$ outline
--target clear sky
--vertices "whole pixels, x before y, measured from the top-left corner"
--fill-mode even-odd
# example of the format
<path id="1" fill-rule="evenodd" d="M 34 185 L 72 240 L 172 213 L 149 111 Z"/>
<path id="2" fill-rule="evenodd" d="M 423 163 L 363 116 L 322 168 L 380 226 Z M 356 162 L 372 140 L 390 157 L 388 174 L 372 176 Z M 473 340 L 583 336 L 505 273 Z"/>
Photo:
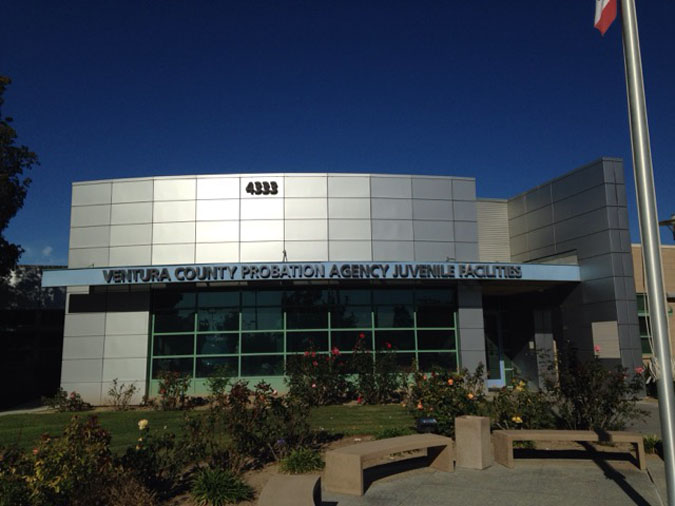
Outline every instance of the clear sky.
<path id="1" fill-rule="evenodd" d="M 593 27 L 594 0 L 299 1 L 131 0 L 99 1 L 5 0 L 0 9 L 0 73 L 14 79 L 5 96 L 4 113 L 14 117 L 20 141 L 38 153 L 42 164 L 30 173 L 33 180 L 25 206 L 13 221 L 6 235 L 26 248 L 23 263 L 66 263 L 71 181 L 157 175 L 240 172 L 379 172 L 476 176 L 479 197 L 506 198 L 604 155 L 625 159 L 632 240 L 639 241 L 632 171 L 620 29 L 618 20 L 603 38 Z M 675 211 L 675 3 L 671 0 L 637 0 L 659 211 L 662 219 Z M 672 236 L 663 232 L 663 243 L 673 244 Z"/>

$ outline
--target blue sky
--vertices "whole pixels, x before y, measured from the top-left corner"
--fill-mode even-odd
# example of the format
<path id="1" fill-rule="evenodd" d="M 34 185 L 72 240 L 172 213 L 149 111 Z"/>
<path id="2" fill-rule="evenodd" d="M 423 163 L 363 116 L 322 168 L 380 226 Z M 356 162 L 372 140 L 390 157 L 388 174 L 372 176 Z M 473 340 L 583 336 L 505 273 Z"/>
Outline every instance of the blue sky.
<path id="1" fill-rule="evenodd" d="M 7 0 L 0 15 L 0 73 L 14 79 L 5 96 L 4 113 L 14 117 L 20 141 L 38 153 L 42 164 L 30 173 L 33 181 L 25 207 L 11 223 L 7 236 L 26 247 L 23 263 L 62 263 L 66 262 L 71 181 L 156 175 L 239 172 L 370 172 L 475 175 L 479 197 L 508 197 L 601 156 L 619 156 L 625 160 L 632 238 L 638 237 L 619 22 L 603 37 L 593 28 L 594 0 L 542 1 L 280 1 L 55 1 Z M 675 33 L 668 23 L 675 18 L 675 3 L 668 0 L 637 0 L 659 213 L 664 218 L 675 212 Z M 672 236 L 663 232 L 663 243 L 673 244 Z"/>

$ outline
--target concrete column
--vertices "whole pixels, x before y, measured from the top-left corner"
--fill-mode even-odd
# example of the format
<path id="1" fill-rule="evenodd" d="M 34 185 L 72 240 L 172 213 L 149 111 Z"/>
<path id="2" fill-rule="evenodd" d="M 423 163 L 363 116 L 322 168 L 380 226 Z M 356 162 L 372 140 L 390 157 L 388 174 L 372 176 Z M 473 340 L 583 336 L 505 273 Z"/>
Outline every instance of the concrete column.
<path id="1" fill-rule="evenodd" d="M 466 468 L 482 470 L 492 465 L 494 461 L 490 435 L 490 419 L 487 417 L 471 416 L 460 416 L 455 419 L 455 449 L 457 466 Z"/>
<path id="2" fill-rule="evenodd" d="M 458 323 L 460 354 L 460 360 L 461 366 L 473 372 L 479 364 L 487 365 L 486 355 L 482 303 L 482 291 L 479 283 L 467 282 L 461 282 L 458 287 Z"/>

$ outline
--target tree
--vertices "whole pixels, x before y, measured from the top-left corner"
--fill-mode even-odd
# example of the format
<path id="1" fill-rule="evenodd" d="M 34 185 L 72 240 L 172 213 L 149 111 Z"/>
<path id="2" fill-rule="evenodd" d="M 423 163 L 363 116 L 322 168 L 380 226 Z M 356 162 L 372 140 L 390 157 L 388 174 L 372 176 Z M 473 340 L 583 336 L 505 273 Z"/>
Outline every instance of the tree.
<path id="1" fill-rule="evenodd" d="M 10 221 L 23 206 L 27 191 L 31 181 L 30 178 L 24 176 L 24 172 L 29 170 L 34 165 L 39 164 L 37 155 L 24 145 L 15 145 L 17 134 L 10 124 L 14 119 L 2 115 L 3 95 L 5 90 L 11 82 L 10 78 L 0 75 L 0 278 L 4 278 L 16 264 L 23 250 L 19 245 L 11 243 L 4 237 L 4 232 Z"/>

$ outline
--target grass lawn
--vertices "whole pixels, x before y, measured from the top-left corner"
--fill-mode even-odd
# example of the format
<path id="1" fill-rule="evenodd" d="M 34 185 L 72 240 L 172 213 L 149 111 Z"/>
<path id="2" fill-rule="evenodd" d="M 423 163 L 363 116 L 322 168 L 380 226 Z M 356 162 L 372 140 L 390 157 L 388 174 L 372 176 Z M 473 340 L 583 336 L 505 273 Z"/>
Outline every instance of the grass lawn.
<path id="1" fill-rule="evenodd" d="M 385 429 L 413 427 L 414 418 L 400 405 L 377 405 L 375 406 L 330 406 L 311 409 L 310 422 L 313 428 L 344 435 L 365 434 L 375 434 Z M 93 414 L 97 415 L 102 426 L 112 433 L 111 449 L 120 454 L 127 447 L 135 443 L 139 433 L 137 424 L 140 419 L 147 419 L 153 431 L 169 430 L 180 436 L 182 422 L 186 412 L 176 411 L 150 411 L 145 410 L 120 412 L 113 411 L 83 412 L 75 414 L 83 417 Z M 32 414 L 5 415 L 0 417 L 0 446 L 15 444 L 25 449 L 32 448 L 43 433 L 59 435 L 74 413 L 38 413 Z M 200 410 L 187 413 L 199 414 Z"/>

